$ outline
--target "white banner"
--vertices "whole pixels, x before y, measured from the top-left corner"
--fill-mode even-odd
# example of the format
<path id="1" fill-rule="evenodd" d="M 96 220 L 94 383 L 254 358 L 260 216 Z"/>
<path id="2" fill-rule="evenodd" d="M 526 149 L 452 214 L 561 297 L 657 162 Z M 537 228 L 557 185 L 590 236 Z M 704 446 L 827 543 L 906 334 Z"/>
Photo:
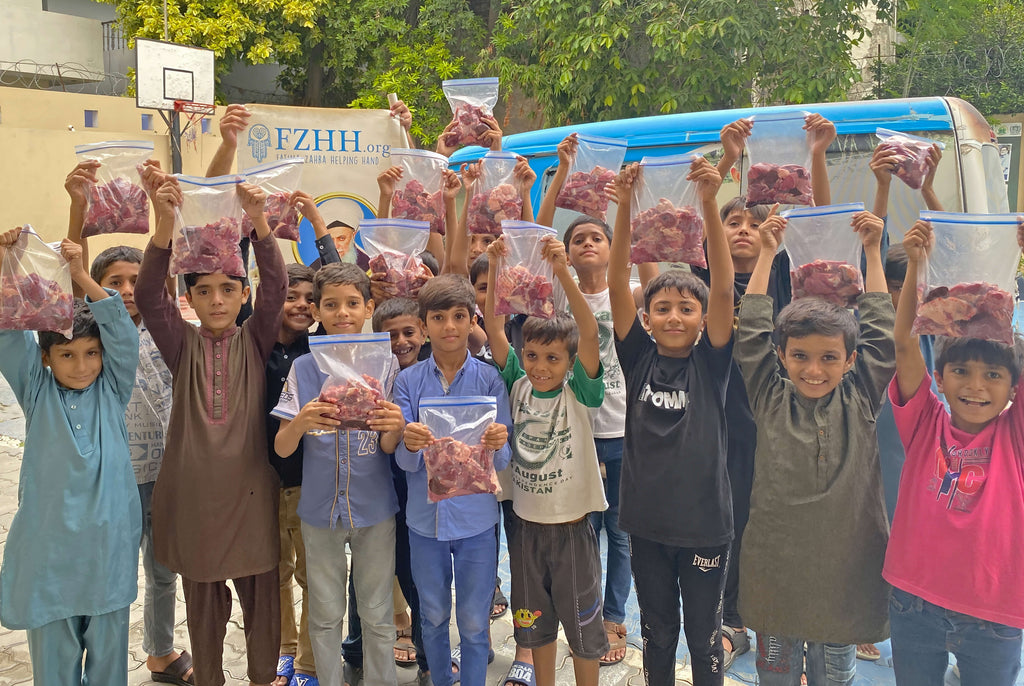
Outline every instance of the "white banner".
<path id="1" fill-rule="evenodd" d="M 246 105 L 251 114 L 248 129 L 238 135 L 237 169 L 241 171 L 265 162 L 298 157 L 304 158 L 301 189 L 313 196 L 327 224 L 341 223 L 330 230 L 344 261 L 355 262 L 353 242 L 360 243 L 356 235 L 361 219 L 374 217 L 379 194 L 376 176 L 390 165 L 390 149 L 406 146 L 400 123 L 385 110 L 334 109 L 257 105 Z M 295 260 L 310 265 L 318 258 L 312 227 L 304 218 L 300 225 L 300 239 L 294 249 Z"/>

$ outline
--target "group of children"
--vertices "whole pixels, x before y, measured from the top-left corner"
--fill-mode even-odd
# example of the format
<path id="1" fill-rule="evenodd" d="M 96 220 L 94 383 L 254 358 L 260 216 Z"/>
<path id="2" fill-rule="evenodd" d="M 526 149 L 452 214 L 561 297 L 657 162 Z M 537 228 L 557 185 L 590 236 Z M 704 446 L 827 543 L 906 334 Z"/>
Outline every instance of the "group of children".
<path id="1" fill-rule="evenodd" d="M 645 682 L 674 684 L 680 625 L 685 631 L 694 685 L 721 684 L 733 658 L 751 648 L 747 626 L 757 631 L 757 673 L 762 685 L 852 684 L 858 646 L 891 637 L 898 685 L 940 684 L 953 651 L 962 683 L 1011 686 L 1019 669 L 1024 598 L 1015 579 L 1024 562 L 1016 531 L 1024 521 L 1024 412 L 1011 402 L 1020 383 L 1024 347 L 971 339 L 937 339 L 933 372 L 911 327 L 918 299 L 917 275 L 932 239 L 928 223 L 917 222 L 886 258 L 885 213 L 893 161 L 880 149 L 870 163 L 879 183 L 873 211 L 853 216 L 863 248 L 864 289 L 856 313 L 815 298 L 793 299 L 783 243 L 787 221 L 773 208 L 746 208 L 742 197 L 717 207 L 722 179 L 741 154 L 751 125 L 743 119 L 722 129 L 724 157 L 717 167 L 700 158 L 689 169 L 705 224 L 707 270 L 664 270 L 640 264 L 641 311 L 630 288 L 630 208 L 639 165 L 622 168 L 607 192 L 618 206 L 614 229 L 592 216 L 572 221 L 562 240 L 545 238 L 540 249 L 568 301 L 568 311 L 549 318 L 497 316 L 492 286 L 508 249 L 502 237 L 468 236 L 455 197 L 481 179 L 476 165 L 445 176 L 448 238 L 432 237 L 439 272 L 412 299 L 392 297 L 385 281 L 342 262 L 311 197 L 298 191 L 291 198 L 314 227 L 322 266 L 285 265 L 263 212 L 266 192 L 247 183 L 238 186 L 260 279 L 248 318 L 237 321 L 251 294 L 247 279 L 218 273 L 185 275 L 185 293 L 200 326 L 182 321 L 167 275 L 176 206 L 183 201 L 176 179 L 151 162 L 142 172 L 157 222 L 147 251 L 113 247 L 89 262 L 81 229 L 96 162 L 77 165 L 65 183 L 72 200 L 70 235 L 61 248 L 79 293 L 73 335 L 3 331 L 0 368 L 26 413 L 27 431 L 17 514 L 7 538 L 0 580 L 0 617 L 7 628 L 27 628 L 34 676 L 39 684 L 127 683 L 128 607 L 135 597 L 139 540 L 146 578 L 143 648 L 154 682 L 223 685 L 222 654 L 233 585 L 242 607 L 250 684 L 396 685 L 393 577 L 410 605 L 419 684 L 482 686 L 492 654 L 489 633 L 497 573 L 499 524 L 508 542 L 516 658 L 506 680 L 526 686 L 554 684 L 559 626 L 570 647 L 577 684 L 596 686 L 601 666 L 625 656 L 625 602 L 633 577 L 640 609 Z M 501 491 L 431 500 L 423 453 L 436 439 L 419 411 L 424 399 L 492 397 L 498 411 L 481 438 L 501 482 Z M 309 331 L 342 336 L 362 333 L 368 321 L 374 332 L 389 332 L 396 364 L 365 430 L 344 430 L 319 393 L 327 377 L 309 353 Z M 830 121 L 808 116 L 815 205 L 830 204 L 824 153 L 836 135 Z M 245 108 L 230 106 L 209 175 L 229 172 Z M 895 450 L 906 456 L 890 538 L 880 464 Z M 536 218 L 549 226 L 577 144 L 571 135 L 559 147 L 560 164 Z M 180 574 L 193 656 L 173 647 L 174 591 Z M 381 216 L 387 216 L 399 170 L 381 173 Z M 902 446 L 875 433 L 884 413 L 891 412 Z M 536 176 L 521 159 L 514 179 L 526 198 Z M 922 195 L 930 208 L 939 153 L 935 148 Z M 301 619 L 293 617 L 292 579 L 302 588 Z M 604 588 L 599 537 L 603 529 L 609 544 Z M 499 124 L 487 117 L 491 147 L 501 148 Z M 459 645 L 450 646 L 453 584 Z M 400 101 L 391 110 L 407 129 L 412 117 Z M 0 235 L 0 252 L 16 244 L 17 229 Z"/>

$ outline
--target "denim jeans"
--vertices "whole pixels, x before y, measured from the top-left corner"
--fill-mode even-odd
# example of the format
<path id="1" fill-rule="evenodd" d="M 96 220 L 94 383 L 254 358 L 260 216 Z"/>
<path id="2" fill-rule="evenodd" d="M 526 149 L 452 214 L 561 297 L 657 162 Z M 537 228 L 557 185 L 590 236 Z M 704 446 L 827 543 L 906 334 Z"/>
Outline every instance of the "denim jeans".
<path id="1" fill-rule="evenodd" d="M 758 683 L 762 686 L 799 686 L 802 673 L 806 671 L 809 686 L 850 686 L 856 675 L 856 645 L 807 642 L 799 638 L 762 634 L 758 634 L 756 664 Z M 806 646 L 806 667 L 804 662 Z"/>
<path id="2" fill-rule="evenodd" d="M 155 560 L 153 550 L 151 504 L 154 482 L 138 485 L 142 514 L 141 556 L 145 575 L 145 589 L 143 609 L 143 649 L 147 655 L 162 657 L 169 654 L 174 650 L 175 596 L 177 585 L 177 574 Z"/>
<path id="3" fill-rule="evenodd" d="M 456 617 L 461 649 L 460 682 L 466 686 L 482 686 L 486 680 L 489 639 L 489 624 L 496 576 L 495 531 L 490 527 L 483 532 L 467 538 L 445 541 L 424 537 L 411 530 L 409 535 L 413 577 L 419 596 L 423 643 L 433 686 L 452 686 L 451 647 L 449 637 L 452 598 L 451 587 L 454 579 L 456 602 Z"/>
<path id="4" fill-rule="evenodd" d="M 611 439 L 595 439 L 598 457 L 605 466 L 606 475 L 605 490 L 608 507 L 604 512 L 591 513 L 591 521 L 599 541 L 602 528 L 605 532 L 608 544 L 603 616 L 605 620 L 620 623 L 624 622 L 626 614 L 625 607 L 630 590 L 632 580 L 631 573 L 628 535 L 618 527 L 620 478 L 622 465 L 623 438 Z"/>
<path id="5" fill-rule="evenodd" d="M 896 680 L 899 686 L 928 686 L 942 683 L 949 661 L 948 653 L 952 652 L 956 658 L 962 686 L 1012 686 L 1020 669 L 1022 638 L 1021 629 L 987 621 L 942 608 L 912 594 L 894 588 L 890 601 L 891 642 Z"/>

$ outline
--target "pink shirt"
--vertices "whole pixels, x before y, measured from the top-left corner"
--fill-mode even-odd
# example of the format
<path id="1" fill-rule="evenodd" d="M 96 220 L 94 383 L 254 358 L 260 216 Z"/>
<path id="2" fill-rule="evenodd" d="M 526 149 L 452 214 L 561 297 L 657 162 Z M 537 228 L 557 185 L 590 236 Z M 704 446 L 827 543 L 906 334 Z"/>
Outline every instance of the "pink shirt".
<path id="1" fill-rule="evenodd" d="M 906 453 L 894 519 L 882 576 L 894 586 L 941 607 L 981 619 L 1024 629 L 1024 586 L 1021 582 L 1024 565 L 1024 396 L 1024 377 L 1016 390 L 1020 399 L 976 435 L 953 428 L 948 411 L 931 390 L 931 378 L 926 375 L 914 396 L 903 405 L 895 378 L 888 389 L 897 425 Z"/>

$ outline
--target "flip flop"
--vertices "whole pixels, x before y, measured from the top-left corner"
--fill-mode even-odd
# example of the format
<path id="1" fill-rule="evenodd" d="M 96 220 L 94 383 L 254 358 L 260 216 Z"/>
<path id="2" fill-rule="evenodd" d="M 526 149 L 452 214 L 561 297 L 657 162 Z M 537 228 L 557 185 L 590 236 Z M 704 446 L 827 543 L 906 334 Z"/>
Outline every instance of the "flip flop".
<path id="1" fill-rule="evenodd" d="M 727 626 L 723 626 L 722 631 L 725 637 L 729 638 L 733 648 L 731 651 L 724 651 L 724 666 L 723 668 L 726 672 L 734 662 L 735 658 L 746 653 L 751 649 L 751 645 L 749 636 L 745 630 L 739 631 Z"/>
<path id="2" fill-rule="evenodd" d="M 451 650 L 451 665 L 456 669 L 453 669 L 453 683 L 461 680 L 461 646 L 457 646 Z M 487 663 L 489 665 L 495 660 L 495 654 L 494 649 L 489 647 Z"/>
<path id="3" fill-rule="evenodd" d="M 151 672 L 151 680 L 155 682 L 175 684 L 179 686 L 193 686 L 194 681 L 186 680 L 184 676 L 193 665 L 192 658 L 186 650 L 182 650 L 178 658 L 165 667 L 163 671 L 157 672 Z"/>
<path id="4" fill-rule="evenodd" d="M 536 686 L 534 666 L 528 663 L 520 661 L 514 661 L 511 666 L 505 680 L 506 684 L 510 683 L 517 684 L 521 686 Z"/>
<path id="5" fill-rule="evenodd" d="M 627 644 L 626 640 L 627 632 L 626 627 L 622 624 L 606 620 L 602 623 L 609 638 L 609 653 L 616 650 L 623 649 L 627 649 Z M 617 664 L 624 660 L 625 654 L 615 660 L 610 660 L 600 659 L 600 667 L 609 666 Z"/>
<path id="6" fill-rule="evenodd" d="M 507 613 L 509 604 L 508 600 L 503 594 L 499 585 L 496 584 L 495 591 L 492 602 L 492 611 L 490 617 L 491 621 L 502 617 Z M 504 606 L 501 610 L 496 612 L 493 608 L 497 605 Z"/>
<path id="7" fill-rule="evenodd" d="M 858 647 L 856 654 L 857 659 L 868 661 L 875 661 L 879 660 L 881 656 L 880 652 L 877 654 L 872 653 L 862 650 Z"/>
<path id="8" fill-rule="evenodd" d="M 395 661 L 397 665 L 404 666 L 410 666 L 416 664 L 417 660 L 417 654 L 415 645 L 412 640 L 412 627 L 397 631 L 395 644 L 394 645 L 394 650 L 399 651 L 405 651 L 408 659 L 399 659 L 396 652 Z"/>

